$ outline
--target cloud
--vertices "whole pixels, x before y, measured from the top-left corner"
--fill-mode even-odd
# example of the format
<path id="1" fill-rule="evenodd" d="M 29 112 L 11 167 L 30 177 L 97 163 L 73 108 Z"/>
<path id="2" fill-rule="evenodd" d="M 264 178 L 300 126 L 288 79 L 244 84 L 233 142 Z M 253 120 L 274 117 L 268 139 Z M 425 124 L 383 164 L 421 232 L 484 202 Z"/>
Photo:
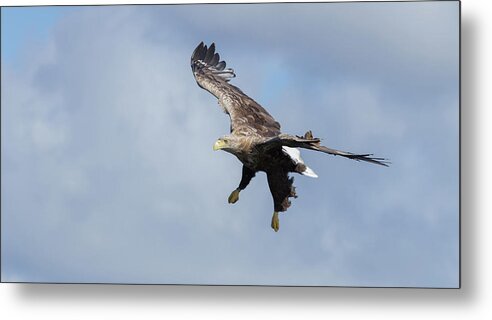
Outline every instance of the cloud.
<path id="1" fill-rule="evenodd" d="M 63 16 L 45 43 L 31 47 L 19 69 L 2 64 L 2 279 L 28 281 L 253 284 L 456 286 L 458 260 L 457 85 L 457 33 L 442 32 L 457 25 L 456 8 L 445 3 L 423 8 L 420 4 L 381 6 L 329 5 L 139 6 L 81 7 Z M 241 164 L 228 154 L 212 152 L 213 141 L 228 131 L 229 123 L 212 96 L 197 87 L 189 68 L 189 55 L 200 40 L 216 41 L 220 54 L 239 75 L 233 82 L 265 106 L 282 124 L 286 132 L 300 134 L 311 128 L 329 146 L 356 152 L 370 152 L 389 157 L 395 164 L 386 169 L 306 152 L 302 156 L 320 176 L 319 180 L 295 176 L 299 197 L 288 212 L 281 215 L 281 232 L 275 235 L 269 227 L 272 204 L 264 174 L 259 173 L 234 207 L 225 200 L 240 181 Z"/>

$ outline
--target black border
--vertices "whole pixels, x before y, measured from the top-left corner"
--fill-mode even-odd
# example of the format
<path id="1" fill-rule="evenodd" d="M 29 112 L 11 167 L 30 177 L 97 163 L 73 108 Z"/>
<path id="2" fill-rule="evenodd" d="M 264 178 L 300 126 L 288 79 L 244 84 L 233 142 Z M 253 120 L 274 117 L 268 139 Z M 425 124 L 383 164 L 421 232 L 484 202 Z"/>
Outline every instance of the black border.
<path id="1" fill-rule="evenodd" d="M 268 285 L 222 284 L 190 284 L 168 283 L 126 283 L 104 282 L 23 282 L 3 281 L 1 278 L 2 272 L 2 239 L 1 235 L 2 225 L 2 215 L 0 206 L 0 284 L 26 284 L 43 285 L 47 284 L 64 285 L 95 285 L 118 286 L 156 286 L 215 287 L 259 287 L 288 288 L 343 288 L 366 289 L 419 289 L 458 290 L 462 289 L 462 214 L 461 210 L 462 200 L 461 176 L 462 172 L 461 167 L 461 143 L 462 139 L 461 130 L 461 120 L 462 110 L 461 106 L 462 98 L 462 45 L 462 21 L 461 0 L 405 0 L 401 1 L 322 1 L 318 2 L 314 1 L 304 2 L 248 2 L 226 3 L 170 3 L 160 4 L 152 3 L 148 4 L 144 3 L 132 4 L 92 4 L 70 5 L 63 4 L 47 5 L 0 5 L 0 17 L 3 8 L 62 7 L 89 7 L 112 6 L 162 6 L 207 5 L 219 5 L 254 4 L 258 5 L 265 4 L 298 4 L 331 3 L 339 4 L 350 3 L 397 3 L 420 2 L 458 2 L 459 46 L 458 45 L 459 54 L 458 58 L 459 62 L 459 91 L 458 96 L 459 106 L 458 110 L 459 114 L 458 128 L 459 130 L 458 141 L 459 159 L 458 180 L 459 186 L 458 213 L 459 227 L 458 233 L 459 241 L 458 250 L 459 258 L 458 287 L 430 287 L 408 286 L 360 286 L 296 285 Z M 2 180 L 0 180 L 0 204 L 2 201 Z M 2 96 L 2 79 L 0 76 L 0 97 Z M 2 161 L 0 156 L 0 177 L 3 170 Z M 1 102 L 0 98 L 0 127 L 1 129 Z M 0 130 L 0 148 L 2 139 Z M 1 54 L 1 42 L 0 40 L 0 56 Z M 1 24 L 0 26 L 0 35 L 1 33 Z"/>

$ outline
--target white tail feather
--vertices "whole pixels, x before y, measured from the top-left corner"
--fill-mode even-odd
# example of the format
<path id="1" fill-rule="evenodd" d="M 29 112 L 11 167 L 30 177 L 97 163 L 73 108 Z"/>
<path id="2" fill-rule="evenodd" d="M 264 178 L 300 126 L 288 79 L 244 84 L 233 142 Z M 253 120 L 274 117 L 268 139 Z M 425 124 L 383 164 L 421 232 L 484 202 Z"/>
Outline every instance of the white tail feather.
<path id="1" fill-rule="evenodd" d="M 282 146 L 282 148 L 283 152 L 289 156 L 293 161 L 296 164 L 300 163 L 305 165 L 306 169 L 300 174 L 314 178 L 317 178 L 318 176 L 313 170 L 306 165 L 300 155 L 300 151 L 299 149 L 285 146 Z"/>

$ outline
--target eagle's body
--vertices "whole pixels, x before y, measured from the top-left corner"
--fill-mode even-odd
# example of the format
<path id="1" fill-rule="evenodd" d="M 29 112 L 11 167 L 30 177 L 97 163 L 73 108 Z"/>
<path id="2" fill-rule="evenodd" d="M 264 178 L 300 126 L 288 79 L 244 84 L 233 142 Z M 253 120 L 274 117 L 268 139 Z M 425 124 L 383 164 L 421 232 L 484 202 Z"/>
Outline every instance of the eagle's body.
<path id="1" fill-rule="evenodd" d="M 272 220 L 272 228 L 277 232 L 279 227 L 278 212 L 286 211 L 290 204 L 289 197 L 297 197 L 293 185 L 293 178 L 288 176 L 290 172 L 297 173 L 312 177 L 318 177 L 315 173 L 303 163 L 298 147 L 340 156 L 387 166 L 383 158 L 374 158 L 369 154 L 354 154 L 324 147 L 320 145 L 320 139 L 313 137 L 309 130 L 304 136 L 293 136 L 281 133 L 280 124 L 260 105 L 236 87 L 227 82 L 235 76 L 233 69 L 226 68 L 226 63 L 221 61 L 213 43 L 209 48 L 201 42 L 193 53 L 191 59 L 191 67 L 198 85 L 213 94 L 218 100 L 219 104 L 230 117 L 231 121 L 230 134 L 218 139 L 214 146 L 214 150 L 223 150 L 235 155 L 243 164 L 242 179 L 237 189 L 233 191 L 229 197 L 229 203 L 234 203 L 238 200 L 239 192 L 245 188 L 258 171 L 266 172 L 270 190 L 274 201 L 274 214 Z"/>

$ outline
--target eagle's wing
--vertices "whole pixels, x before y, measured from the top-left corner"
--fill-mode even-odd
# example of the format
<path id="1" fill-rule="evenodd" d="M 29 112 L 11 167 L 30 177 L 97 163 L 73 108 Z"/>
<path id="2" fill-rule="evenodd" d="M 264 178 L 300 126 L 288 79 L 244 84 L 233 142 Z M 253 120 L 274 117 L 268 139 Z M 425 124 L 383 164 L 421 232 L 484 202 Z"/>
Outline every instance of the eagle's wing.
<path id="1" fill-rule="evenodd" d="M 231 134 L 265 137 L 272 137 L 280 134 L 280 124 L 260 105 L 244 93 L 238 88 L 228 83 L 235 75 L 233 69 L 226 67 L 226 61 L 220 61 L 220 55 L 215 52 L 215 45 L 213 42 L 208 48 L 202 41 L 194 51 L 191 58 L 191 66 L 193 73 L 198 85 L 202 88 L 208 91 L 218 98 L 219 103 L 230 117 L 231 121 Z"/>
<path id="2" fill-rule="evenodd" d="M 340 156 L 358 161 L 363 161 L 384 166 L 388 166 L 391 163 L 384 158 L 375 157 L 371 154 L 355 154 L 325 147 L 320 144 L 320 139 L 312 137 L 312 132 L 308 131 L 304 136 L 294 136 L 286 134 L 280 134 L 279 136 L 268 139 L 264 142 L 258 145 L 257 148 L 261 148 L 265 151 L 272 148 L 277 148 L 283 146 L 308 149 L 322 152 L 333 155 Z"/>

